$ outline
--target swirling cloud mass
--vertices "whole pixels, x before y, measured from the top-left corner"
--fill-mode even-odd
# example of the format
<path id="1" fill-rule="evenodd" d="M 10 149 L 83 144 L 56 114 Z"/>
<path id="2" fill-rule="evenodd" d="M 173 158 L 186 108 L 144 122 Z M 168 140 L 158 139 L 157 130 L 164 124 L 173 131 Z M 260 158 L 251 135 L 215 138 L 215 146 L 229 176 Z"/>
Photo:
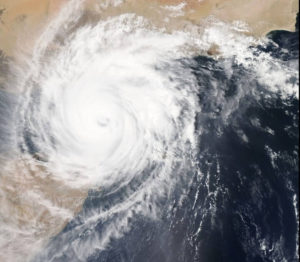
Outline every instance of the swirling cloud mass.
<path id="1" fill-rule="evenodd" d="M 13 68 L 16 78 L 12 82 L 21 95 L 15 102 L 15 112 L 10 123 L 12 132 L 8 135 L 16 158 L 5 162 L 1 181 L 5 188 L 0 191 L 6 196 L 1 200 L 3 217 L 6 221 L 0 234 L 0 249 L 5 248 L 10 261 L 23 261 L 24 257 L 32 258 L 48 243 L 48 239 L 58 233 L 76 214 L 82 222 L 71 232 L 66 232 L 65 237 L 68 241 L 68 247 L 61 249 L 51 245 L 35 258 L 39 261 L 53 261 L 71 248 L 70 255 L 84 262 L 96 250 L 104 250 L 113 238 L 119 238 L 130 229 L 130 220 L 137 216 L 144 216 L 148 219 L 159 219 L 161 213 L 172 206 L 172 199 L 183 195 L 193 175 L 198 172 L 196 156 L 200 149 L 198 145 L 202 128 L 195 122 L 201 115 L 198 81 L 192 71 L 192 57 L 196 54 L 206 54 L 215 44 L 219 45 L 217 53 L 224 63 L 225 70 L 232 61 L 253 72 L 259 81 L 271 92 L 279 93 L 283 97 L 298 96 L 296 85 L 290 80 L 296 78 L 296 69 L 279 61 L 264 53 L 254 53 L 248 46 L 260 44 L 264 45 L 263 41 L 240 33 L 248 30 L 242 23 L 225 24 L 210 17 L 202 26 L 187 24 L 174 28 L 154 25 L 148 18 L 131 13 L 110 16 L 87 23 L 80 20 L 84 15 L 81 7 L 82 1 L 69 2 L 45 29 L 37 40 L 30 58 L 25 57 L 23 62 Z M 224 94 L 214 93 L 215 102 L 225 104 L 221 117 L 225 121 L 230 114 L 238 108 L 239 99 L 254 91 L 245 86 L 241 86 L 234 101 L 225 101 Z M 88 212 L 79 213 L 89 190 L 102 192 L 104 198 L 110 196 L 112 200 L 106 205 L 99 205 Z M 100 10 L 121 5 L 122 1 L 108 2 L 99 6 Z M 173 12 L 179 12 L 185 5 L 165 8 L 172 11 L 169 18 L 175 20 Z M 102 224 L 102 233 L 97 235 L 94 231 L 100 219 Z M 18 208 L 11 208 L 9 202 L 14 197 Z M 19 189 L 17 197 L 13 190 L 17 184 Z M 272 78 L 270 71 L 277 77 Z M 229 68 L 225 73 L 232 73 Z M 16 255 L 16 245 L 19 249 Z M 166 198 L 169 204 L 165 205 Z"/>

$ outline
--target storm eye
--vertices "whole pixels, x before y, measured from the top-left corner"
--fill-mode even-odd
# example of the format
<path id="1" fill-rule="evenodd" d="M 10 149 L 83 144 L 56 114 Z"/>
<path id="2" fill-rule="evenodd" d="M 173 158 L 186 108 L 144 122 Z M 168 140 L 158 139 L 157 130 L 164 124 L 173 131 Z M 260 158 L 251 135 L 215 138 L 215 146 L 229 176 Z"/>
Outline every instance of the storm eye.
<path id="1" fill-rule="evenodd" d="M 97 120 L 97 125 L 99 125 L 101 127 L 107 127 L 108 126 L 110 122 L 109 118 L 104 117 Z"/>

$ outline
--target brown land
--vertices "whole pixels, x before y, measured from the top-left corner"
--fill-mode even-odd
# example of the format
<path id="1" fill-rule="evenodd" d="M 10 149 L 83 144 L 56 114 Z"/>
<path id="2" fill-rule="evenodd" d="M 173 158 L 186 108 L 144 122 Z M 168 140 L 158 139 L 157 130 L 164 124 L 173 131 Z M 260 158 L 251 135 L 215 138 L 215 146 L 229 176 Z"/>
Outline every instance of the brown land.
<path id="1" fill-rule="evenodd" d="M 60 7 L 67 0 L 0 0 L 0 8 L 1 12 L 0 21 L 0 49 L 4 51 L 5 54 L 9 56 L 13 54 L 15 48 L 17 45 L 20 49 L 24 43 L 22 39 L 26 39 L 26 45 L 30 45 L 34 39 L 34 35 L 38 34 L 38 33 L 42 28 L 51 16 L 52 16 L 57 12 Z"/>
<path id="2" fill-rule="evenodd" d="M 83 202 L 86 199 L 88 190 L 85 188 L 75 189 L 60 181 L 55 180 L 37 163 L 35 159 L 19 159 L 21 160 L 5 163 L 0 173 L 0 232 L 0 262 L 25 262 L 45 244 L 49 238 L 59 233 L 67 223 L 81 210 Z"/>
<path id="3" fill-rule="evenodd" d="M 252 35 L 261 36 L 272 30 L 279 29 L 294 30 L 296 15 L 299 9 L 299 5 L 297 0 L 254 0 L 250 1 L 246 0 L 185 0 L 186 5 L 183 9 L 184 13 L 183 17 L 177 18 L 199 23 L 204 18 L 211 15 L 228 22 L 236 20 L 240 20 L 246 22 L 250 27 Z M 13 55 L 16 46 L 21 47 L 20 41 L 24 45 L 23 39 L 26 39 L 26 44 L 30 45 L 34 39 L 34 35 L 38 34 L 43 27 L 67 0 L 0 0 L 0 31 L 0 50 L 4 51 L 6 55 Z M 117 13 L 129 11 L 142 14 L 156 20 L 159 15 L 157 11 L 157 6 L 170 5 L 176 5 L 182 3 L 182 0 L 125 0 L 121 7 L 115 8 Z M 86 0 L 86 4 L 90 10 L 94 8 L 96 4 L 94 0 Z M 166 13 L 162 14 L 165 18 Z"/>

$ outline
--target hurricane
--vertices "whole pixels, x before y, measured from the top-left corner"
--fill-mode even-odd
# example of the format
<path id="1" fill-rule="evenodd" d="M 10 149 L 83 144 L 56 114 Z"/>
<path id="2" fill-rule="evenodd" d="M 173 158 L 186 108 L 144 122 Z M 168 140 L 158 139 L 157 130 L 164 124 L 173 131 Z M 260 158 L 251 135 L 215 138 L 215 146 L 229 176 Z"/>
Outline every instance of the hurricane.
<path id="1" fill-rule="evenodd" d="M 268 51 L 275 43 L 267 38 L 257 38 L 247 34 L 249 28 L 242 22 L 226 23 L 210 16 L 201 24 L 174 22 L 180 16 L 185 5 L 164 6 L 151 11 L 160 18 L 153 19 L 152 14 L 120 12 L 123 1 L 103 1 L 97 6 L 98 14 L 88 20 L 82 6 L 84 1 L 73 0 L 68 2 L 46 26 L 36 40 L 31 53 L 19 50 L 20 61 L 10 66 L 11 77 L 6 85 L 16 91 L 6 96 L 1 94 L 1 123 L 3 145 L 6 155 L 1 155 L 2 168 L 0 172 L 1 188 L 1 211 L 0 250 L 4 250 L 2 261 L 145 261 L 138 255 L 130 257 L 124 250 L 119 257 L 107 254 L 114 245 L 136 243 L 136 248 L 128 247 L 124 249 L 137 251 L 142 248 L 138 242 L 150 243 L 153 236 L 147 228 L 152 225 L 167 224 L 161 232 L 161 238 L 171 242 L 166 232 L 190 217 L 194 221 L 185 242 L 191 245 L 210 227 L 217 229 L 218 204 L 230 191 L 221 185 L 222 171 L 238 167 L 239 163 L 227 165 L 226 156 L 232 158 L 230 149 L 242 155 L 244 149 L 234 148 L 234 142 L 226 147 L 230 151 L 222 152 L 216 141 L 221 141 L 231 130 L 244 148 L 250 148 L 253 133 L 244 130 L 246 124 L 272 138 L 276 132 L 251 114 L 251 108 L 270 108 L 273 103 L 280 103 L 287 116 L 295 120 L 298 100 L 298 65 L 296 59 L 283 59 Z M 286 236 L 266 236 L 273 229 L 261 230 L 257 221 L 255 234 L 243 229 L 253 241 L 247 246 L 241 239 L 243 248 L 255 256 L 292 259 L 297 258 L 297 211 L 298 199 L 292 176 L 283 179 L 289 191 L 290 211 L 293 215 L 293 230 L 287 251 L 280 244 Z M 296 148 L 285 148 L 283 160 L 289 166 L 281 167 L 274 163 L 281 159 L 271 141 L 262 149 L 273 164 L 273 170 L 296 170 L 296 165 L 292 159 Z M 166 252 L 158 258 L 153 257 L 148 261 L 188 261 L 178 255 L 177 260 Z M 235 214 L 249 222 L 250 204 L 238 209 Z M 230 171 L 241 183 L 252 179 L 240 170 Z M 259 175 L 263 172 L 258 161 L 247 169 Z M 198 204 L 200 209 L 190 216 L 183 212 L 180 220 L 180 210 L 194 210 Z M 234 155 L 232 161 L 247 165 L 247 160 Z M 293 130 L 286 129 L 291 139 L 299 136 Z M 138 227 L 141 231 L 135 239 L 132 235 Z M 195 180 L 204 188 L 194 187 Z M 280 223 L 283 231 L 287 219 Z M 209 243 L 208 238 L 204 238 L 203 243 Z M 269 181 L 263 185 L 268 189 Z"/>

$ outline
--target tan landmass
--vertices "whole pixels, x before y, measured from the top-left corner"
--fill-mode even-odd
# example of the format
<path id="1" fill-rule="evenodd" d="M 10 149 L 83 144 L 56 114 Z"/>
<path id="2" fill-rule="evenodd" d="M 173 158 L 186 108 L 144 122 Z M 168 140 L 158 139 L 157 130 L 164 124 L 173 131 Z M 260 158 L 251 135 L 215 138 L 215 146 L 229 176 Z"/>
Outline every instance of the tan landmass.
<path id="1" fill-rule="evenodd" d="M 254 0 L 250 1 L 244 0 L 188 0 L 184 1 L 180 0 L 125 0 L 123 4 L 111 12 L 119 13 L 129 11 L 143 14 L 155 20 L 165 18 L 167 14 L 168 10 L 164 13 L 156 11 L 162 6 L 178 5 L 185 1 L 186 5 L 183 9 L 183 15 L 176 18 L 178 20 L 188 20 L 197 23 L 207 16 L 212 15 L 219 19 L 230 22 L 236 20 L 245 21 L 250 27 L 251 33 L 256 36 L 261 36 L 272 30 L 278 29 L 295 30 L 295 21 L 296 15 L 299 9 L 299 4 L 297 0 Z M 43 27 L 67 0 L 0 0 L 0 40 L 0 50 L 4 51 L 6 55 L 12 55 L 16 46 L 27 45 L 33 44 L 35 36 Z M 86 0 L 86 5 L 89 9 L 93 9 L 100 1 L 90 0 Z"/>
<path id="2" fill-rule="evenodd" d="M 83 188 L 77 189 L 69 186 L 59 181 L 52 179 L 43 168 L 33 159 L 21 159 L 17 161 L 12 161 L 5 163 L 5 167 L 0 174 L 0 221 L 1 225 L 0 232 L 0 262 L 25 262 L 46 243 L 49 238 L 59 233 L 67 223 L 81 210 L 83 202 L 86 199 L 88 190 Z"/>
<path id="3" fill-rule="evenodd" d="M 49 18 L 57 12 L 59 8 L 66 0 L 0 0 L 0 10 L 2 10 L 0 18 L 0 49 L 4 51 L 7 56 L 12 55 L 17 44 L 21 48 L 23 44 L 32 45 L 35 38 L 34 36 L 41 30 Z M 25 38 L 25 42 L 21 41 Z"/>

